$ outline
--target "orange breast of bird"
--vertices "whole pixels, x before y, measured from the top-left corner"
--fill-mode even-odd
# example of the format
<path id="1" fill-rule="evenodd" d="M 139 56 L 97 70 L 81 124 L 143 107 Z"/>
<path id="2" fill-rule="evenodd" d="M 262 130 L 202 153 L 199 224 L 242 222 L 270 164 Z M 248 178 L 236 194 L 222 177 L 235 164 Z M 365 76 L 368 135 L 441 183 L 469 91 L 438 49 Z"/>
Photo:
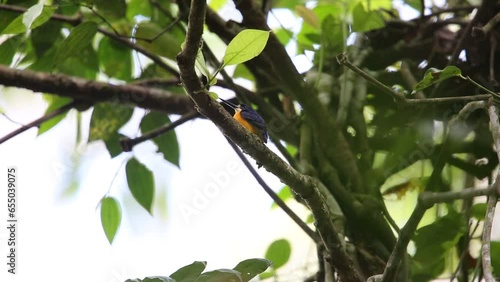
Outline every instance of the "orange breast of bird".
<path id="1" fill-rule="evenodd" d="M 255 127 L 245 119 L 241 116 L 241 110 L 236 110 L 236 112 L 233 117 L 235 119 L 243 126 L 251 132 L 257 135 L 261 134 L 260 133 L 256 127 Z"/>

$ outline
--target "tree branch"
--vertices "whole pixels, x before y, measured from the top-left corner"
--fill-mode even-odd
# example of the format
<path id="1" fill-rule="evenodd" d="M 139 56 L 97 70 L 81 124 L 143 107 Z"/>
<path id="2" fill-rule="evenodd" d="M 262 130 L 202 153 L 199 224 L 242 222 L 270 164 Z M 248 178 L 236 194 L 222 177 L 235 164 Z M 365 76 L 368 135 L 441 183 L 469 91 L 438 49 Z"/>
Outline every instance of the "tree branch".
<path id="1" fill-rule="evenodd" d="M 197 117 L 199 117 L 199 113 L 195 110 L 184 115 L 177 120 L 173 122 L 160 127 L 146 133 L 139 137 L 131 139 L 127 137 L 120 140 L 120 144 L 124 152 L 128 152 L 132 151 L 133 147 L 138 144 L 143 142 L 154 138 L 169 131 L 174 129 L 178 126 L 184 123 Z"/>
<path id="2" fill-rule="evenodd" d="M 183 114 L 192 111 L 193 104 L 189 97 L 175 94 L 159 89 L 148 88 L 132 85 L 115 85 L 73 77 L 61 74 L 53 74 L 23 70 L 19 70 L 0 65 L 0 85 L 29 89 L 35 92 L 43 92 L 50 93 L 92 103 L 108 101 L 117 101 L 124 104 L 132 104 L 147 109 L 157 110 L 172 114 Z"/>
<path id="3" fill-rule="evenodd" d="M 437 203 L 444 203 L 459 200 L 471 199 L 479 196 L 490 195 L 495 193 L 496 186 L 490 186 L 490 187 L 483 189 L 468 188 L 457 192 L 443 192 L 439 193 L 435 192 L 425 192 L 420 195 L 416 206 L 408 221 L 401 230 L 401 234 L 395 247 L 388 261 L 384 272 L 382 282 L 389 282 L 394 281 L 398 267 L 403 258 L 406 254 L 406 248 L 418 225 L 426 210 L 430 208 Z"/>
<path id="4" fill-rule="evenodd" d="M 26 125 L 24 125 L 8 134 L 1 138 L 0 139 L 0 144 L 1 144 L 10 139 L 33 127 L 40 125 L 40 124 L 57 116 L 66 112 L 72 108 L 76 107 L 79 103 L 80 102 L 74 101 L 73 101 L 53 111 L 33 121 Z"/>
<path id="5" fill-rule="evenodd" d="M 230 139 L 226 137 L 230 145 L 238 156 L 242 161 L 247 168 L 264 190 L 275 202 L 304 232 L 318 245 L 321 241 L 321 240 L 316 232 L 315 232 L 293 212 L 279 196 L 269 187 L 258 173 L 252 166 L 248 160 L 234 142 Z"/>
<path id="6" fill-rule="evenodd" d="M 220 127 L 229 138 L 269 171 L 278 177 L 296 193 L 306 201 L 315 218 L 318 231 L 332 259 L 332 264 L 337 270 L 342 281 L 361 281 L 360 275 L 354 267 L 353 263 L 342 245 L 339 233 L 337 232 L 318 190 L 318 181 L 308 176 L 301 174 L 289 166 L 279 157 L 267 148 L 256 136 L 245 129 L 230 116 L 217 102 L 210 98 L 206 90 L 196 75 L 194 65 L 202 35 L 206 5 L 206 0 L 192 0 L 190 9 L 188 25 L 188 30 L 184 47 L 177 57 L 181 78 L 188 93 L 196 103 L 200 112 Z"/>

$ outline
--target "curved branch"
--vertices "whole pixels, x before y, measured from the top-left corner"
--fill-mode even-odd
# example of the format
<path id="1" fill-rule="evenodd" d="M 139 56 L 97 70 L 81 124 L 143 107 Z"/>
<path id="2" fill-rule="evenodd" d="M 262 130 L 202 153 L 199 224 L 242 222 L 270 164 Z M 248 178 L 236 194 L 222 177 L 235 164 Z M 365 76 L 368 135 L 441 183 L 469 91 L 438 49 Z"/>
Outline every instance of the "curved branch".
<path id="1" fill-rule="evenodd" d="M 342 281 L 361 281 L 361 277 L 353 264 L 341 242 L 340 236 L 335 227 L 325 206 L 324 201 L 318 191 L 318 180 L 302 174 L 293 169 L 274 153 L 267 148 L 259 139 L 236 122 L 217 102 L 210 98 L 196 74 L 194 68 L 195 61 L 202 35 L 206 5 L 206 0 L 192 0 L 190 9 L 188 25 L 188 30 L 184 47 L 177 57 L 181 78 L 187 91 L 197 105 L 200 112 L 220 127 L 229 138 L 269 171 L 278 177 L 296 193 L 306 201 L 316 220 L 317 229 L 332 259 L 332 264 L 337 270 Z"/>
<path id="2" fill-rule="evenodd" d="M 29 129 L 36 126 L 40 125 L 40 124 L 57 116 L 66 112 L 72 108 L 78 106 L 79 102 L 75 101 L 73 101 L 53 111 L 33 121 L 26 125 L 24 125 L 8 134 L 1 138 L 0 139 L 0 144 L 1 144 Z"/>
<path id="3" fill-rule="evenodd" d="M 127 137 L 120 140 L 120 144 L 124 152 L 128 152 L 132 151 L 133 147 L 138 144 L 143 142 L 154 138 L 169 131 L 174 129 L 178 126 L 182 124 L 199 116 L 199 113 L 196 111 L 192 111 L 182 116 L 182 117 L 175 121 L 155 129 L 142 135 L 142 136 L 132 139 Z"/>
<path id="4" fill-rule="evenodd" d="M 132 85 L 114 85 L 107 83 L 82 79 L 61 74 L 52 74 L 27 70 L 19 70 L 0 65 L 0 85 L 29 89 L 35 92 L 44 92 L 72 98 L 78 100 L 94 103 L 106 101 L 117 101 L 124 104 L 132 104 L 147 109 L 159 110 L 172 114 L 183 114 L 192 111 L 193 107 L 192 101 L 186 96 L 177 95 L 160 89 L 148 88 Z"/>

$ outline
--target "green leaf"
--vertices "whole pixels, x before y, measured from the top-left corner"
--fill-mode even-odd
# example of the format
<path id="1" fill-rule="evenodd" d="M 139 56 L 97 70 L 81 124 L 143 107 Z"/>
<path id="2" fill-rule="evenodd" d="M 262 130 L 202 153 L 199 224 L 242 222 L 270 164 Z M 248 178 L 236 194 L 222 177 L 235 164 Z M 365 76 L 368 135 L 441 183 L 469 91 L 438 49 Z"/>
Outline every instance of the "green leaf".
<path id="1" fill-rule="evenodd" d="M 477 203 L 479 204 L 474 204 L 471 208 L 471 216 L 478 220 L 484 220 L 486 213 L 487 208 L 487 204 L 485 203 Z"/>
<path id="2" fill-rule="evenodd" d="M 272 262 L 266 259 L 255 258 L 253 259 L 249 259 L 242 261 L 236 266 L 233 269 L 241 273 L 242 281 L 245 281 L 243 282 L 249 281 L 254 277 L 259 274 L 262 273 L 272 265 Z"/>
<path id="3" fill-rule="evenodd" d="M 22 23 L 25 25 L 27 31 L 30 29 L 34 21 L 40 16 L 42 12 L 44 7 L 43 3 L 39 3 L 29 8 L 23 15 Z"/>
<path id="4" fill-rule="evenodd" d="M 495 277 L 500 277 L 500 241 L 491 241 L 491 261 L 493 269 L 493 273 Z"/>
<path id="5" fill-rule="evenodd" d="M 211 80 L 212 79 L 212 75 L 209 70 L 207 66 L 202 52 L 200 47 L 200 49 L 198 51 L 196 59 L 195 64 L 196 69 L 202 74 L 207 77 L 207 79 Z"/>
<path id="6" fill-rule="evenodd" d="M 360 1 L 355 7 L 353 11 L 353 19 L 352 30 L 355 32 L 364 32 L 372 30 L 381 28 L 385 26 L 385 23 L 382 17 L 378 11 L 366 11 L 362 3 Z"/>
<path id="7" fill-rule="evenodd" d="M 65 105 L 69 104 L 72 100 L 71 98 L 52 95 L 44 95 L 44 97 L 49 103 L 49 104 L 45 112 L 45 114 L 47 114 Z M 60 122 L 67 114 L 67 112 L 66 112 L 46 121 L 42 123 L 41 124 L 38 131 L 38 136 L 44 133 L 49 130 Z"/>
<path id="8" fill-rule="evenodd" d="M 244 64 L 241 64 L 237 65 L 233 74 L 233 78 L 244 78 L 249 80 L 253 80 L 255 79 L 253 75 Z"/>
<path id="9" fill-rule="evenodd" d="M 423 277 L 420 279 L 431 279 L 437 277 L 444 269 L 445 255 L 456 246 L 460 237 L 467 231 L 463 224 L 463 219 L 462 215 L 458 213 L 450 206 L 448 206 L 448 214 L 438 219 L 433 223 L 417 230 L 416 234 L 413 238 L 417 249 L 413 259 L 412 272 L 415 277 Z"/>
<path id="10" fill-rule="evenodd" d="M 137 42 L 137 44 L 151 52 L 168 58 L 174 60 L 181 49 L 180 47 L 181 43 L 173 35 L 168 32 L 164 33 L 152 42 L 148 42 L 148 40 L 152 39 L 162 32 L 163 30 L 161 27 L 154 23 L 150 22 L 141 22 L 138 26 L 135 35 Z"/>
<path id="11" fill-rule="evenodd" d="M 127 163 L 126 168 L 127 180 L 129 188 L 135 200 L 144 208 L 152 215 L 152 205 L 154 197 L 155 192 L 154 179 L 152 172 L 148 168 L 142 164 L 136 159 L 132 157 Z"/>
<path id="12" fill-rule="evenodd" d="M 212 271 L 203 273 L 199 277 L 195 282 L 219 282 L 223 281 L 232 282 L 242 282 L 241 274 L 237 271 L 229 269 L 219 269 Z"/>
<path id="13" fill-rule="evenodd" d="M 101 202 L 101 223 L 107 238 L 110 244 L 112 243 L 115 236 L 120 225 L 121 221 L 121 212 L 119 204 L 117 200 L 112 197 L 104 197 Z"/>
<path id="14" fill-rule="evenodd" d="M 150 18 L 153 9 L 149 2 L 142 0 L 129 0 L 128 3 L 127 7 L 126 16 L 129 21 L 134 21 L 135 16 L 143 16 L 147 18 Z"/>
<path id="15" fill-rule="evenodd" d="M 223 61 L 224 66 L 231 65 L 239 64 L 247 61 L 257 56 L 262 52 L 266 45 L 269 37 L 269 32 L 267 31 L 251 29 L 246 29 L 237 34 L 231 41 L 228 45 L 224 56 Z"/>
<path id="16" fill-rule="evenodd" d="M 127 5 L 125 0 L 93 0 L 94 5 L 96 6 L 100 14 L 109 21 L 111 21 L 123 18 L 126 14 Z"/>
<path id="17" fill-rule="evenodd" d="M 119 44 L 105 36 L 99 43 L 98 51 L 99 61 L 101 69 L 104 73 L 110 77 L 122 80 L 127 81 L 131 80 L 132 70 L 132 54 L 129 48 L 126 48 L 123 44 Z"/>
<path id="18" fill-rule="evenodd" d="M 208 4 L 210 8 L 217 12 L 229 1 L 227 0 L 210 0 Z"/>
<path id="19" fill-rule="evenodd" d="M 273 32 L 279 41 L 283 46 L 285 46 L 289 43 L 293 36 L 293 32 L 290 31 L 290 30 L 282 28 L 280 28 L 273 31 Z"/>
<path id="20" fill-rule="evenodd" d="M 173 273 L 169 276 L 177 282 L 188 282 L 195 281 L 201 274 L 206 267 L 207 262 L 203 261 L 196 261 L 192 263 L 192 264 L 184 266 Z"/>
<path id="21" fill-rule="evenodd" d="M 68 75 L 73 76 L 84 78 L 90 80 L 95 80 L 99 69 L 99 62 L 97 56 L 97 52 L 93 49 L 92 45 L 89 45 L 82 50 L 82 51 L 78 53 L 78 56 L 73 56 L 67 59 L 55 67 L 60 72 Z M 53 69 L 53 62 L 52 60 L 49 71 Z M 58 54 L 54 54 L 54 58 Z"/>
<path id="22" fill-rule="evenodd" d="M 31 42 L 33 46 L 34 52 L 36 56 L 36 60 L 42 57 L 52 48 L 58 45 L 62 41 L 63 37 L 62 33 L 60 32 L 63 25 L 61 22 L 52 21 L 48 21 L 47 23 L 34 30 L 32 30 L 31 35 Z"/>
<path id="23" fill-rule="evenodd" d="M 218 98 L 218 94 L 214 92 L 210 92 L 208 93 L 210 98 L 214 100 L 217 100 Z"/>
<path id="24" fill-rule="evenodd" d="M 118 155 L 123 151 L 121 146 L 120 143 L 120 139 L 124 138 L 125 136 L 115 131 L 116 132 L 112 132 L 108 139 L 104 140 L 105 145 L 112 158 L 116 157 Z"/>
<path id="25" fill-rule="evenodd" d="M 277 194 L 280 199 L 284 201 L 288 200 L 288 199 L 292 198 L 292 194 L 290 189 L 289 186 L 284 186 Z M 272 210 L 273 208 L 277 208 L 279 206 L 275 203 L 277 202 L 273 202 L 272 207 L 271 205 Z"/>
<path id="26" fill-rule="evenodd" d="M 48 6 L 44 6 L 42 10 L 38 16 L 36 16 L 36 10 L 40 7 L 36 6 L 31 12 L 29 8 L 25 13 L 15 18 L 0 34 L 0 35 L 5 34 L 18 34 L 26 32 L 28 30 L 26 26 L 23 22 L 29 23 L 30 19 L 34 20 L 30 24 L 30 29 L 34 29 L 40 26 L 49 20 L 54 13 L 54 9 Z M 24 19 L 25 15 L 27 15 L 25 20 Z M 27 16 L 28 11 L 29 13 Z"/>
<path id="27" fill-rule="evenodd" d="M 265 255 L 265 258 L 273 262 L 273 268 L 276 269 L 280 268 L 287 263 L 289 259 L 291 254 L 291 245 L 289 241 L 285 239 L 280 239 L 275 241 L 268 247 L 268 248 Z"/>
<path id="28" fill-rule="evenodd" d="M 131 117 L 134 110 L 128 107 L 114 104 L 109 104 L 101 103 L 94 106 L 90 123 L 89 141 L 101 140 L 106 141 L 110 139 L 113 133 L 117 132 Z"/>
<path id="29" fill-rule="evenodd" d="M 6 65 L 10 65 L 15 54 L 19 49 L 21 44 L 22 40 L 21 36 L 14 36 L 10 38 L 9 38 L 0 44 L 0 64 Z"/>
<path id="30" fill-rule="evenodd" d="M 54 63 L 54 65 L 58 65 L 64 62 L 66 59 L 79 54 L 82 51 L 90 44 L 95 35 L 97 31 L 98 27 L 97 23 L 93 22 L 84 22 L 73 29 L 67 38 L 61 43 L 56 56 Z"/>
<path id="31" fill-rule="evenodd" d="M 434 68 L 430 68 L 426 71 L 423 79 L 414 86 L 414 92 L 422 90 L 432 85 L 440 82 L 449 78 L 457 76 L 463 78 L 461 74 L 461 70 L 454 66 L 449 66 L 442 70 Z"/>
<path id="32" fill-rule="evenodd" d="M 162 153 L 165 159 L 180 168 L 180 153 L 178 141 L 174 130 L 171 130 L 166 133 L 164 133 L 152 139 L 152 140 L 158 147 L 158 151 Z M 169 117 L 165 114 L 155 111 L 151 111 L 145 116 L 143 118 L 140 125 L 141 130 L 143 134 L 158 128 L 167 124 L 171 124 Z"/>

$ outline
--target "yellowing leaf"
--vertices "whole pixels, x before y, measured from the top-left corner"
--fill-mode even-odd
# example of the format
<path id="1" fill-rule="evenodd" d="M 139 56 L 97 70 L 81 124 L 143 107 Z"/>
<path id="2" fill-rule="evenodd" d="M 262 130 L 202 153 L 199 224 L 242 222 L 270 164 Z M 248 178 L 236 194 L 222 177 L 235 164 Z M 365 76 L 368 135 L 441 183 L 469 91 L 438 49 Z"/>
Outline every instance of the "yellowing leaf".
<path id="1" fill-rule="evenodd" d="M 320 22 L 317 15 L 312 10 L 307 8 L 304 6 L 297 6 L 296 5 L 295 10 L 300 17 L 308 24 L 317 29 L 321 28 L 320 27 Z"/>

